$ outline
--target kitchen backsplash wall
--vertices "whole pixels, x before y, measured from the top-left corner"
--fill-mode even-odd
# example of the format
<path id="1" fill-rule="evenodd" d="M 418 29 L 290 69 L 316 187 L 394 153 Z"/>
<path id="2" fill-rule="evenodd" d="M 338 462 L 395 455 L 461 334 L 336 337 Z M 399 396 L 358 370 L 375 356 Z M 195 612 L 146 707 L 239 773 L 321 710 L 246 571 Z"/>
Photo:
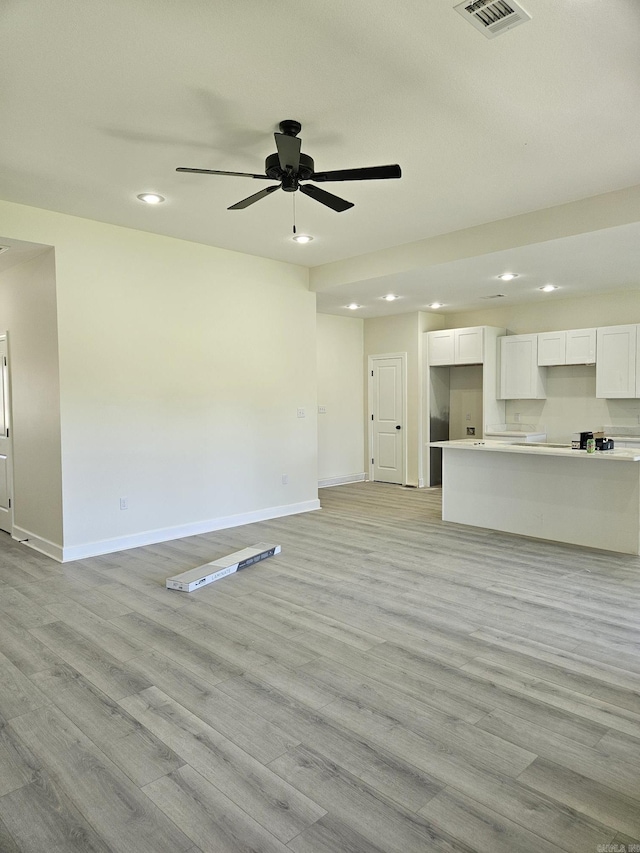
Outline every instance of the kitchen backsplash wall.
<path id="1" fill-rule="evenodd" d="M 547 367 L 547 400 L 511 400 L 506 403 L 506 422 L 519 422 L 531 424 L 546 430 L 549 442 L 569 442 L 573 432 L 598 429 L 608 425 L 637 426 L 640 435 L 640 399 L 595 399 L 595 366 L 575 365 Z"/>

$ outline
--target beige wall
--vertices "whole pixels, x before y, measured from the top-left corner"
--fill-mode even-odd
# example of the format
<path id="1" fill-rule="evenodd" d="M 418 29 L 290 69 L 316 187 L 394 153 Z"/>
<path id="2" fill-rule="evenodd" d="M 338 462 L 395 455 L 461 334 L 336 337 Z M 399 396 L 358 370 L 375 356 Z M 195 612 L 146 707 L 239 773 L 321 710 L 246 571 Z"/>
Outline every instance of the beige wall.
<path id="1" fill-rule="evenodd" d="M 318 481 L 342 478 L 364 474 L 364 443 L 362 425 L 365 418 L 365 410 L 362 378 L 363 370 L 363 345 L 364 324 L 363 319 L 317 314 L 317 325 L 318 405 L 326 408 L 326 413 L 318 413 Z"/>
<path id="2" fill-rule="evenodd" d="M 17 538 L 37 537 L 59 547 L 62 542 L 62 497 L 58 352 L 54 253 L 51 248 L 32 260 L 23 262 L 0 274 L 0 332 L 8 331 L 13 438 L 14 522 Z"/>
<path id="3" fill-rule="evenodd" d="M 640 323 L 640 269 L 638 275 L 638 290 L 617 292 L 564 300 L 559 293 L 541 294 L 538 302 L 507 306 L 495 306 L 487 310 L 446 314 L 446 328 L 459 328 L 478 325 L 489 325 L 503 327 L 513 334 L 593 327 L 629 323 Z"/>
<path id="4" fill-rule="evenodd" d="M 107 551 L 140 541 L 181 536 L 188 525 L 215 526 L 219 521 L 317 504 L 315 295 L 308 291 L 308 272 L 304 268 L 22 206 L 0 202 L 0 235 L 55 246 L 56 253 L 65 554 L 76 556 L 101 549 Z M 128 498 L 129 510 L 119 510 L 119 497 Z M 307 418 L 296 418 L 298 407 L 306 408 Z"/>

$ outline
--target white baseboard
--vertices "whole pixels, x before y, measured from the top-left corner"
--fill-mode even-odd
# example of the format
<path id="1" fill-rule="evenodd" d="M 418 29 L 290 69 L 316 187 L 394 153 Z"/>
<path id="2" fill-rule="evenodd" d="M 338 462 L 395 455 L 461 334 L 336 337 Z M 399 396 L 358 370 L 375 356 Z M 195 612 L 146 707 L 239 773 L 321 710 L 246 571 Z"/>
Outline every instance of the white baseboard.
<path id="1" fill-rule="evenodd" d="M 337 485 L 341 485 L 356 482 L 365 481 L 366 477 L 365 473 L 359 473 L 357 474 L 353 474 L 341 476 L 322 479 L 318 481 L 318 488 L 324 488 Z"/>
<path id="2" fill-rule="evenodd" d="M 12 538 L 38 552 L 50 557 L 59 562 L 63 562 L 63 547 L 59 545 L 36 535 L 27 530 L 14 526 L 12 533 Z"/>
<path id="3" fill-rule="evenodd" d="M 252 512 L 217 518 L 199 522 L 172 527 L 152 530 L 130 535 L 60 548 L 49 543 L 50 549 L 45 551 L 44 540 L 40 540 L 24 531 L 25 537 L 29 539 L 25 544 L 51 556 L 61 562 L 67 562 L 167 541 L 286 516 L 320 509 L 320 501 L 316 499 L 288 505 L 270 507 Z M 58 548 L 57 554 L 53 552 L 53 548 Z"/>

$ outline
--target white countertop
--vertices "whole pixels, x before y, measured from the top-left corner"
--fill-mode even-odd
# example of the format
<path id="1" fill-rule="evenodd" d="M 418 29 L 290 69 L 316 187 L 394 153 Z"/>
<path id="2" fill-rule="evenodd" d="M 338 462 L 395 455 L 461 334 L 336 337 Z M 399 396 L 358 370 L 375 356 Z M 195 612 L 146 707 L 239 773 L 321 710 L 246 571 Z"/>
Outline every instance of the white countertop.
<path id="1" fill-rule="evenodd" d="M 461 439 L 448 441 L 430 442 L 430 447 L 435 447 L 477 451 L 485 451 L 549 456 L 570 457 L 576 459 L 640 462 L 640 448 L 622 448 L 605 451 L 598 451 L 589 454 L 586 450 L 573 449 L 568 445 L 562 445 L 526 443 L 518 444 L 486 439 Z"/>

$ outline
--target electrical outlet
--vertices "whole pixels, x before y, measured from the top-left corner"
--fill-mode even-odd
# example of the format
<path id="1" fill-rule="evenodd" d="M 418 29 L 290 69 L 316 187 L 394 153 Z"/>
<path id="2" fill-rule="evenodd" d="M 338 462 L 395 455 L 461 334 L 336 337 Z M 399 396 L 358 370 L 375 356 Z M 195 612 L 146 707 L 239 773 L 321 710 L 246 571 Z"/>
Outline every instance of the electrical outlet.
<path id="1" fill-rule="evenodd" d="M 466 421 L 470 421 L 471 419 L 471 415 L 472 414 L 468 413 L 466 415 Z"/>
<path id="2" fill-rule="evenodd" d="M 297 417 L 300 418 L 305 418 L 306 415 L 305 410 L 304 408 L 297 408 Z"/>
<path id="3" fill-rule="evenodd" d="M 318 414 L 325 414 L 327 413 L 327 409 L 326 406 L 318 406 Z"/>
<path id="4" fill-rule="evenodd" d="M 514 413 L 514 422 L 516 423 L 520 423 L 521 415 L 519 412 L 515 412 L 517 413 Z"/>
<path id="5" fill-rule="evenodd" d="M 127 510 L 128 508 L 128 498 L 126 497 L 121 497 L 119 500 L 119 504 L 120 510 Z"/>
<path id="6" fill-rule="evenodd" d="M 288 474 L 283 474 L 281 480 L 283 485 L 287 485 L 288 483 Z"/>

